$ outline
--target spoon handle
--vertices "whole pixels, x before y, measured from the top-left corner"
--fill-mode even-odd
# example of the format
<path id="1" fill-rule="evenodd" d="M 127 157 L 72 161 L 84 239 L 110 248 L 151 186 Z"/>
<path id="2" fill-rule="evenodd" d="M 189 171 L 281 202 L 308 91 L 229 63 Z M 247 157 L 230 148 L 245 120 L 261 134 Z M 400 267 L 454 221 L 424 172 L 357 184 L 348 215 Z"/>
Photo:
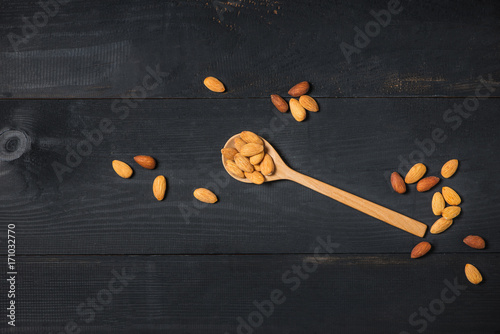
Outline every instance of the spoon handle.
<path id="1" fill-rule="evenodd" d="M 387 223 L 393 226 L 420 237 L 424 237 L 427 227 L 425 224 L 384 207 L 342 190 L 315 179 L 290 169 L 287 172 L 286 178 L 307 187 L 344 204 L 364 213 Z"/>

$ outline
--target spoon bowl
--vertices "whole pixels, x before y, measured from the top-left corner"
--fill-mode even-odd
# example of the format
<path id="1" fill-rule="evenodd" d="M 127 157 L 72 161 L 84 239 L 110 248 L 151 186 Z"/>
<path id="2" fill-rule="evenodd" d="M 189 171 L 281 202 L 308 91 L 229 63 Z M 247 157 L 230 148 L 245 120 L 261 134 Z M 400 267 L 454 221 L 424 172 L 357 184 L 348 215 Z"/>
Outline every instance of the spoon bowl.
<path id="1" fill-rule="evenodd" d="M 263 139 L 265 152 L 271 156 L 274 161 L 275 167 L 275 172 L 269 176 L 265 176 L 265 182 L 269 182 L 279 180 L 290 180 L 309 188 L 333 199 L 364 213 L 417 236 L 423 237 L 427 229 L 427 225 L 377 204 L 315 179 L 295 171 L 286 165 L 278 153 L 269 142 Z M 251 181 L 245 178 L 236 177 L 227 170 L 226 163 L 226 158 L 222 155 L 222 163 L 229 175 L 240 182 L 251 183 Z M 229 139 L 224 146 L 224 148 L 235 148 L 234 141 L 240 134 L 236 134 Z"/>

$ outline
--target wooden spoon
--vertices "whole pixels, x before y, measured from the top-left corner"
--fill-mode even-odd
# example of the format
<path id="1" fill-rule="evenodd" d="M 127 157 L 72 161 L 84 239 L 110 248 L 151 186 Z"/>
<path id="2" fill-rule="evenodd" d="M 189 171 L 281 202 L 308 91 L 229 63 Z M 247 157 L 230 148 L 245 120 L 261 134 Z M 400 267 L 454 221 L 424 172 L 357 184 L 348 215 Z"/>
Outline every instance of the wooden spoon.
<path id="1" fill-rule="evenodd" d="M 427 225 L 379 205 L 337 188 L 315 179 L 295 171 L 286 165 L 278 153 L 264 138 L 265 151 L 273 158 L 275 166 L 275 173 L 269 176 L 265 176 L 266 182 L 281 180 L 290 180 L 300 184 L 342 203 L 364 213 L 403 230 L 420 237 L 424 237 L 427 227 Z M 226 143 L 224 148 L 234 148 L 234 139 L 240 135 L 238 134 L 230 138 Z M 235 176 L 228 172 L 232 177 L 241 182 L 251 183 L 251 181 L 245 178 L 240 178 Z M 222 155 L 222 161 L 225 169 L 226 167 L 226 158 Z"/>

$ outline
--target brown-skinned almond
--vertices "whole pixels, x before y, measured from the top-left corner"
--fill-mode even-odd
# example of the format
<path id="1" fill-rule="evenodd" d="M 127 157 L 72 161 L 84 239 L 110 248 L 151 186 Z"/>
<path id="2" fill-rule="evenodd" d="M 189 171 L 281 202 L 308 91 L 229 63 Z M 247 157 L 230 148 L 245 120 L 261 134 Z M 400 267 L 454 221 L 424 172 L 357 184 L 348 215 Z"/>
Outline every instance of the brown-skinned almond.
<path id="1" fill-rule="evenodd" d="M 421 242 L 415 246 L 411 252 L 411 258 L 419 258 L 423 256 L 429 252 L 431 248 L 432 247 L 430 243 L 426 241 L 423 241 Z"/>
<path id="2" fill-rule="evenodd" d="M 243 178 L 245 177 L 244 172 L 240 169 L 239 168 L 233 160 L 227 160 L 226 163 L 226 168 L 229 172 L 231 174 L 234 176 L 238 177 Z"/>
<path id="3" fill-rule="evenodd" d="M 265 155 L 265 152 L 263 151 L 258 154 L 253 156 L 249 159 L 251 164 L 255 166 L 256 165 L 260 164 L 263 159 Z"/>
<path id="4" fill-rule="evenodd" d="M 245 177 L 255 184 L 261 184 L 265 182 L 265 177 L 259 171 L 255 171 L 251 173 L 249 173 L 245 172 Z"/>
<path id="5" fill-rule="evenodd" d="M 430 176 L 422 179 L 418 182 L 416 187 L 417 191 L 421 192 L 425 192 L 433 188 L 440 180 L 440 178 L 435 176 Z"/>
<path id="6" fill-rule="evenodd" d="M 287 102 L 280 96 L 276 94 L 272 94 L 271 97 L 271 101 L 276 108 L 281 112 L 283 113 L 287 112 L 289 108 Z"/>
<path id="7" fill-rule="evenodd" d="M 156 167 L 156 163 L 155 159 L 150 156 L 143 155 L 139 155 L 134 157 L 134 161 L 138 164 L 144 168 L 152 170 L 153 169 Z"/>
<path id="8" fill-rule="evenodd" d="M 391 183 L 392 187 L 397 193 L 402 194 L 406 192 L 406 185 L 399 173 L 395 172 L 394 171 L 391 175 Z"/>
<path id="9" fill-rule="evenodd" d="M 446 206 L 445 201 L 441 193 L 440 192 L 436 192 L 433 196 L 432 201 L 432 210 L 435 216 L 441 216 L 443 211 L 445 207 Z"/>
<path id="10" fill-rule="evenodd" d="M 461 208 L 458 206 L 449 206 L 444 209 L 442 213 L 442 216 L 447 219 L 453 219 L 458 216 L 461 212 Z"/>
<path id="11" fill-rule="evenodd" d="M 289 95 L 293 97 L 299 97 L 305 94 L 309 91 L 310 86 L 308 82 L 306 81 L 302 81 L 304 82 L 301 82 L 292 87 L 288 92 Z"/>
<path id="12" fill-rule="evenodd" d="M 133 173 L 133 169 L 127 164 L 121 161 L 117 160 L 113 160 L 112 162 L 112 166 L 115 172 L 121 177 L 126 179 L 131 177 Z"/>
<path id="13" fill-rule="evenodd" d="M 216 195 L 211 191 L 205 188 L 199 188 L 195 190 L 193 194 L 195 198 L 202 202 L 210 204 L 216 203 L 218 200 Z"/>
<path id="14" fill-rule="evenodd" d="M 239 152 L 243 146 L 247 144 L 247 142 L 246 142 L 242 139 L 240 137 L 236 137 L 234 141 L 234 145 L 237 151 Z"/>
<path id="15" fill-rule="evenodd" d="M 235 155 L 234 160 L 236 164 L 237 167 L 244 172 L 246 172 L 250 173 L 254 171 L 254 167 L 253 166 L 250 162 L 248 158 L 244 156 L 240 153 L 239 153 Z"/>
<path id="16" fill-rule="evenodd" d="M 299 99 L 299 103 L 307 110 L 313 112 L 317 112 L 319 111 L 319 107 L 316 101 L 311 97 L 307 95 L 301 95 Z"/>
<path id="17" fill-rule="evenodd" d="M 265 154 L 265 155 L 261 163 L 260 162 L 261 173 L 264 175 L 271 175 L 273 174 L 275 170 L 275 166 L 274 162 L 272 158 L 269 154 Z"/>
<path id="18" fill-rule="evenodd" d="M 485 247 L 485 241 L 482 237 L 474 235 L 470 235 L 463 239 L 463 242 L 470 247 L 476 249 L 484 249 Z"/>

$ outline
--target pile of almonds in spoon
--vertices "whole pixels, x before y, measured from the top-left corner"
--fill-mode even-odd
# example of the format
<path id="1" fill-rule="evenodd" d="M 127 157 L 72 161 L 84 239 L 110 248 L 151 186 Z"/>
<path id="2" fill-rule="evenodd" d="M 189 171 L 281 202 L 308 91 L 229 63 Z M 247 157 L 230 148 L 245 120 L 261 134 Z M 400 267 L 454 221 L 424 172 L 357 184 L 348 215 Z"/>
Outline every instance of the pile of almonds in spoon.
<path id="1" fill-rule="evenodd" d="M 275 165 L 272 157 L 265 152 L 265 148 L 263 140 L 257 135 L 255 133 L 248 131 L 244 131 L 233 139 L 233 147 L 226 147 L 220 150 L 224 158 L 224 164 L 229 173 L 234 177 L 239 178 L 245 178 L 255 184 L 261 184 L 265 182 L 265 176 L 269 176 L 273 174 L 275 170 Z"/>

